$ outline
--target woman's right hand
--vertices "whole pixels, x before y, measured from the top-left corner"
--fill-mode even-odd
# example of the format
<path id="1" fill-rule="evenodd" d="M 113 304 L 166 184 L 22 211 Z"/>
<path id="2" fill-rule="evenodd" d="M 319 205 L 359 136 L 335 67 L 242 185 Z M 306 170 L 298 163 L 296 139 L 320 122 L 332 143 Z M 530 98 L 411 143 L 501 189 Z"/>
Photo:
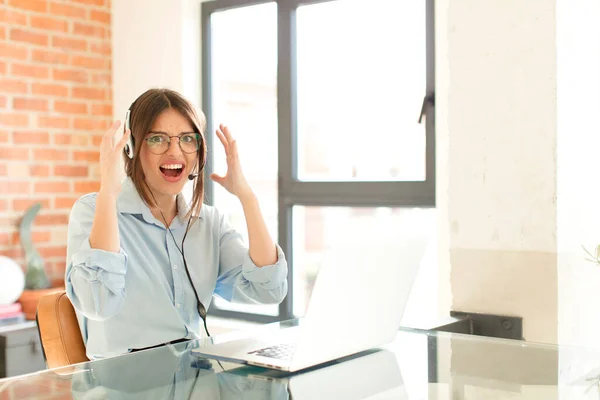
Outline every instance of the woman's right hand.
<path id="1" fill-rule="evenodd" d="M 116 145 L 114 145 L 114 137 L 121 124 L 116 120 L 103 136 L 101 145 L 100 154 L 101 192 L 115 196 L 120 192 L 122 175 L 120 169 L 123 152 L 125 146 L 129 138 L 130 130 L 126 131 Z"/>

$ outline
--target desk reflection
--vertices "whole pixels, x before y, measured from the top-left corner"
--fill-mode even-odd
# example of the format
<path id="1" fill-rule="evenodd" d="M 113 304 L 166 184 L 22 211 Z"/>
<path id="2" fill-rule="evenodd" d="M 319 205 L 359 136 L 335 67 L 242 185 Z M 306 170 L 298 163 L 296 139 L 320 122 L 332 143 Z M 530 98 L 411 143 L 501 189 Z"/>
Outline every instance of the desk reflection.
<path id="1" fill-rule="evenodd" d="M 402 378 L 395 354 L 386 350 L 372 350 L 312 369 L 292 374 L 248 366 L 227 364 L 222 366 L 217 361 L 200 358 L 191 352 L 192 343 L 183 343 L 173 346 L 165 346 L 160 348 L 87 364 L 87 368 L 71 376 L 73 399 L 146 399 L 213 399 L 217 400 L 244 399 L 260 400 L 301 399 L 343 399 L 388 398 L 391 390 L 394 394 L 393 398 L 406 398 Z"/>

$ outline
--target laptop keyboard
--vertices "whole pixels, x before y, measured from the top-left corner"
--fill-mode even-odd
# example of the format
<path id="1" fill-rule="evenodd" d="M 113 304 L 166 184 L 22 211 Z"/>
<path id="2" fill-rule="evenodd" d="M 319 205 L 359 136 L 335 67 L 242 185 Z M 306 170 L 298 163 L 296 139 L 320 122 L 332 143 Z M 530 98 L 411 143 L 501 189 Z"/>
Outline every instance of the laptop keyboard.
<path id="1" fill-rule="evenodd" d="M 291 344 L 281 344 L 279 345 L 271 346 L 250 352 L 247 354 L 252 354 L 264 357 L 274 358 L 279 359 L 286 360 L 290 360 L 296 345 Z"/>

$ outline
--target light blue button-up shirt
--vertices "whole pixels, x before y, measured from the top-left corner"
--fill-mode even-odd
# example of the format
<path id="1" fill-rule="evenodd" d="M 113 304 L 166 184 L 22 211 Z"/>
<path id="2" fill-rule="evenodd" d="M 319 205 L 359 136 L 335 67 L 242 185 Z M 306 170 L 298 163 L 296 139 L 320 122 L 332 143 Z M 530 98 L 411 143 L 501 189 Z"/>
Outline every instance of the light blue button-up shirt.
<path id="1" fill-rule="evenodd" d="M 179 250 L 187 225 L 184 216 L 189 208 L 182 193 L 177 198 L 179 212 L 170 227 L 176 243 L 162 222 L 156 219 L 139 195 L 132 181 L 127 177 L 117 200 L 118 223 L 120 238 L 120 251 L 116 253 L 90 248 L 89 237 L 95 212 L 96 192 L 83 196 L 73 205 L 68 226 L 67 267 L 65 276 L 66 292 L 75 308 L 88 357 L 94 359 L 126 353 L 133 349 L 143 348 L 183 338 L 197 338 L 203 335 L 195 296 L 184 267 L 183 258 Z M 208 310 L 213 293 L 230 302 L 275 304 L 280 303 L 287 293 L 287 263 L 281 248 L 277 245 L 278 259 L 275 264 L 259 268 L 253 262 L 240 234 L 233 229 L 225 216 L 214 207 L 203 204 L 197 221 L 192 224 L 185 241 L 184 252 L 190 274 L 202 303 Z"/>

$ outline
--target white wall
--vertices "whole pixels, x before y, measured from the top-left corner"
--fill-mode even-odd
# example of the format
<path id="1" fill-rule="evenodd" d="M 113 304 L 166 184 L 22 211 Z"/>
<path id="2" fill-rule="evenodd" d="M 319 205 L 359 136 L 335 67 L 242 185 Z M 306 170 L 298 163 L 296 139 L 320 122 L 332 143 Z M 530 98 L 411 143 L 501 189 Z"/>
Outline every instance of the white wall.
<path id="1" fill-rule="evenodd" d="M 518 0 L 451 0 L 438 4 L 438 42 L 436 103 L 437 107 L 438 169 L 438 211 L 442 217 L 440 229 L 448 247 L 439 250 L 443 257 L 449 258 L 450 270 L 451 306 L 452 310 L 522 316 L 524 320 L 524 335 L 528 340 L 556 342 L 557 302 L 556 239 L 556 89 L 555 0 L 522 1 Z"/>
<path id="2" fill-rule="evenodd" d="M 600 347 L 600 266 L 585 262 L 582 245 L 593 251 L 600 242 L 600 186 L 597 181 L 600 171 L 600 122 L 598 118 L 600 111 L 600 15 L 600 3 L 596 0 L 557 0 L 558 99 L 558 236 L 559 306 L 559 341 L 563 343 Z"/>
<path id="3" fill-rule="evenodd" d="M 113 57 L 113 75 L 114 117 L 121 120 L 131 103 L 144 91 L 153 87 L 164 87 L 179 91 L 198 105 L 200 105 L 200 4 L 199 0 L 118 0 L 112 2 L 112 12 L 113 30 L 112 35 Z"/>

